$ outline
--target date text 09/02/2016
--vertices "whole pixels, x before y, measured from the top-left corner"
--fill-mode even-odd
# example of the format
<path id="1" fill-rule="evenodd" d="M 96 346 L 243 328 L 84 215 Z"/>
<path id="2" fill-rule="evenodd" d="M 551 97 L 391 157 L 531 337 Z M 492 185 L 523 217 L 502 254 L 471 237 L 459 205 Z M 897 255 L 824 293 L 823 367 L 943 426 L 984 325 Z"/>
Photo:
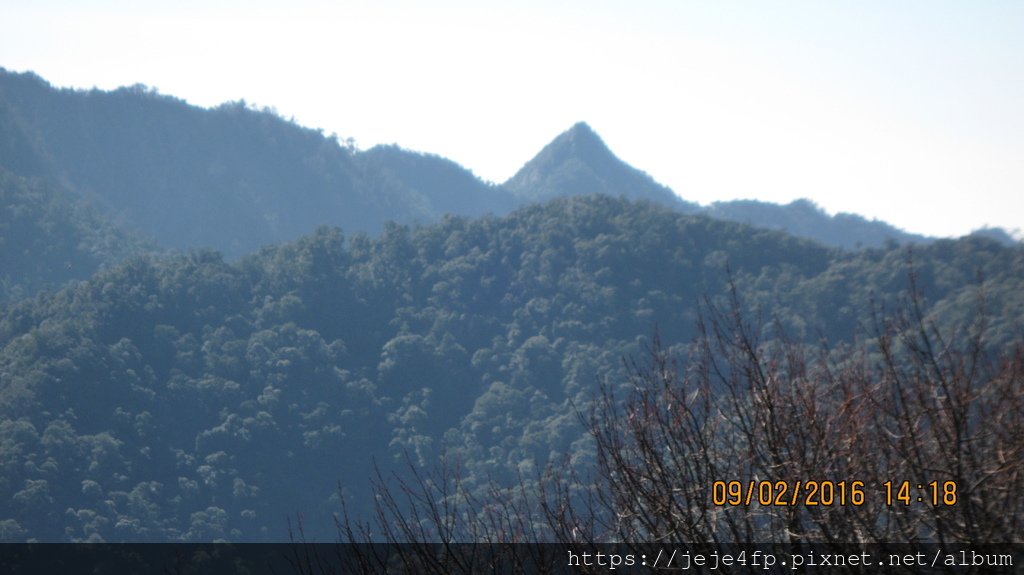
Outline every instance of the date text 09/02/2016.
<path id="1" fill-rule="evenodd" d="M 711 488 L 712 503 L 717 506 L 833 506 L 862 506 L 876 496 L 888 506 L 919 504 L 938 506 L 951 506 L 957 504 L 957 483 L 953 480 L 921 482 L 891 480 L 874 486 L 860 480 L 844 481 L 821 480 L 797 481 L 734 480 L 728 481 L 713 481 Z"/>

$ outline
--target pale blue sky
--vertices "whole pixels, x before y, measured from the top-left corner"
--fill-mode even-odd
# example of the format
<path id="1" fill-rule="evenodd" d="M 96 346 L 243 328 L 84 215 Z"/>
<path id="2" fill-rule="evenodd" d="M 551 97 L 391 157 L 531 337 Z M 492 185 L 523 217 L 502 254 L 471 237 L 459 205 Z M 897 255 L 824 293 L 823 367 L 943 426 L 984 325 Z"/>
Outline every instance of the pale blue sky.
<path id="1" fill-rule="evenodd" d="M 754 198 L 782 202 L 807 196 L 831 212 L 848 211 L 885 220 L 910 231 L 943 236 L 960 235 L 987 224 L 1017 229 L 1024 223 L 1024 1 L 911 2 L 665 2 L 643 1 L 496 2 L 437 0 L 431 2 L 294 0 L 287 2 L 219 0 L 137 1 L 10 0 L 0 3 L 0 66 L 17 71 L 33 70 L 57 86 L 113 88 L 140 82 L 203 107 L 238 99 L 274 108 L 301 124 L 355 139 L 360 147 L 392 143 L 449 157 L 491 181 L 504 181 L 553 137 L 580 119 L 589 123 L 618 155 L 693 202 Z"/>

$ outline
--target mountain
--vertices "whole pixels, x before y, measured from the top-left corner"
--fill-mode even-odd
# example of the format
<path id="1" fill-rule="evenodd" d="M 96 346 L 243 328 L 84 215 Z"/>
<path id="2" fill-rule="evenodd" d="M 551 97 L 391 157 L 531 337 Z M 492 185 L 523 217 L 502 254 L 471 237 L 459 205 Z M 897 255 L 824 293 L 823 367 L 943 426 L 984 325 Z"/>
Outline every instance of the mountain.
<path id="1" fill-rule="evenodd" d="M 649 175 L 630 166 L 615 156 L 589 125 L 580 122 L 558 136 L 505 183 L 504 187 L 523 201 L 541 201 L 555 197 L 600 193 L 650 201 L 667 206 L 683 213 L 704 213 L 712 217 L 785 232 L 832 246 L 853 249 L 884 246 L 889 240 L 898 244 L 929 242 L 930 238 L 905 232 L 883 222 L 871 221 L 853 214 L 838 214 L 831 217 L 809 200 L 798 200 L 786 205 L 750 200 L 717 202 L 705 207 L 683 200 L 670 189 L 654 181 Z"/>
<path id="2" fill-rule="evenodd" d="M 686 213 L 703 212 L 715 217 L 783 231 L 828 245 L 849 248 L 882 246 L 888 238 L 900 243 L 929 241 L 884 224 L 847 214 L 829 216 L 805 200 L 784 206 L 752 201 L 720 202 L 705 208 L 680 199 L 673 191 L 619 159 L 586 123 L 578 123 L 554 139 L 502 186 L 484 182 L 460 165 L 439 156 L 405 150 L 393 144 L 360 151 L 316 130 L 302 128 L 266 109 L 255 109 L 240 101 L 205 110 L 139 85 L 112 91 L 56 89 L 37 76 L 0 71 L 0 167 L 19 177 L 45 179 L 70 193 L 60 197 L 88 204 L 95 213 L 126 234 L 149 239 L 157 247 L 183 250 L 208 247 L 234 258 L 311 232 L 321 225 L 338 226 L 350 233 L 380 234 L 388 222 L 430 224 L 449 214 L 472 216 L 487 214 L 502 215 L 527 203 L 558 197 L 599 193 L 649 201 Z"/>
<path id="3" fill-rule="evenodd" d="M 624 196 L 630 199 L 642 199 L 669 206 L 684 212 L 694 212 L 698 207 L 680 199 L 669 189 L 659 184 L 647 174 L 630 166 L 615 156 L 602 140 L 586 123 L 580 122 L 558 136 L 505 183 L 504 187 L 525 201 L 543 201 L 556 197 L 599 193 L 614 196 Z"/>
<path id="4" fill-rule="evenodd" d="M 12 305 L 0 317 L 0 501 L 0 525 L 6 539 L 53 541 L 286 541 L 287 517 L 302 513 L 309 538 L 329 541 L 343 500 L 349 512 L 364 517 L 371 512 L 374 466 L 387 478 L 407 461 L 430 466 L 444 453 L 460 464 L 464 488 L 487 493 L 495 481 L 514 486 L 549 464 L 593 465 L 593 454 L 579 418 L 604 381 L 629 393 L 623 358 L 642 358 L 656 329 L 665 348 L 681 352 L 695 336 L 702 298 L 721 302 L 731 275 L 746 307 L 778 320 L 795 342 L 852 341 L 873 318 L 872 311 L 905 297 L 911 258 L 927 316 L 942 334 L 970 319 L 981 296 L 975 279 L 982 274 L 992 346 L 1018 341 L 1024 310 L 1024 252 L 977 236 L 903 250 L 839 251 L 788 235 L 608 196 L 585 196 L 529 205 L 501 218 L 446 218 L 435 226 L 389 226 L 376 238 L 323 227 L 314 234 L 231 262 L 212 252 L 132 259 L 63 290 Z"/>
<path id="5" fill-rule="evenodd" d="M 1022 241 L 1016 239 L 1009 233 L 1005 229 L 996 227 L 985 226 L 975 230 L 969 235 L 989 238 L 1007 246 L 1019 245 Z"/>
<path id="6" fill-rule="evenodd" d="M 144 233 L 166 248 L 212 247 L 233 258 L 254 251 L 261 246 L 295 238 L 322 225 L 338 225 L 351 232 L 378 233 L 387 222 L 434 222 L 457 203 L 461 213 L 480 214 L 509 207 L 508 194 L 486 185 L 445 159 L 389 148 L 360 153 L 315 130 L 302 128 L 268 110 L 256 110 L 240 102 L 209 109 L 199 108 L 139 85 L 112 91 L 55 89 L 35 75 L 0 72 L 0 96 L 17 118 L 18 124 L 52 161 L 51 177 L 63 180 L 121 224 Z M 18 159 L 3 157 L 0 166 Z"/>
<path id="7" fill-rule="evenodd" d="M 195 246 L 210 246 L 235 256 L 300 233 L 302 214 L 312 208 L 324 214 L 339 213 L 346 204 L 340 200 L 355 172 L 345 149 L 324 145 L 325 139 L 319 133 L 300 129 L 272 115 L 237 104 L 206 111 L 138 86 L 109 92 L 57 90 L 31 74 L 5 74 L 0 77 L 0 91 L 39 137 L 56 166 L 55 176 L 68 181 L 74 189 L 124 225 L 143 231 L 163 246 L 184 249 Z M 369 208 L 352 200 L 349 207 Z"/>
<path id="8" fill-rule="evenodd" d="M 40 177 L 48 174 L 53 170 L 52 159 L 47 156 L 42 143 L 31 127 L 27 125 L 0 90 L 0 167 L 12 173 L 28 177 Z"/>
<path id="9" fill-rule="evenodd" d="M 841 213 L 830 216 L 810 200 L 800 199 L 785 205 L 776 204 L 754 200 L 740 200 L 712 203 L 703 210 L 708 216 L 770 229 L 782 230 L 797 236 L 812 239 L 824 244 L 850 249 L 882 247 L 891 242 L 898 244 L 931 242 L 932 238 L 909 233 L 877 220 L 868 220 L 855 214 Z"/>
<path id="10" fill-rule="evenodd" d="M 445 214 L 473 216 L 489 213 L 506 214 L 521 203 L 516 197 L 501 187 L 486 183 L 455 162 L 433 154 L 421 153 L 406 150 L 396 145 L 374 147 L 354 156 L 364 174 L 379 174 L 379 178 L 387 182 L 385 188 L 401 190 L 409 197 L 419 197 L 423 199 L 422 210 L 429 221 L 435 221 Z"/>
<path id="11" fill-rule="evenodd" d="M 48 289 L 56 289 L 73 280 L 84 280 L 99 270 L 152 249 L 144 240 L 119 228 L 101 213 L 87 205 L 56 182 L 42 178 L 25 178 L 0 168 L 0 306 Z"/>

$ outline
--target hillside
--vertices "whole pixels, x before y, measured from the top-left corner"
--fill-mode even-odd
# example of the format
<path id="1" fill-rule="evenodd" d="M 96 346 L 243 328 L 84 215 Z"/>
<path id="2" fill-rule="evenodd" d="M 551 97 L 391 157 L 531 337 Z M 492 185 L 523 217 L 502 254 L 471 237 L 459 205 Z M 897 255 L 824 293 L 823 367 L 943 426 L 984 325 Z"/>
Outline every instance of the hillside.
<path id="1" fill-rule="evenodd" d="M 234 259 L 264 246 L 294 239 L 322 225 L 338 226 L 349 232 L 379 233 L 389 220 L 402 224 L 437 222 L 446 214 L 477 216 L 489 213 L 500 215 L 527 203 L 558 197 L 598 193 L 652 201 L 688 214 L 702 210 L 711 216 L 781 230 L 830 245 L 848 248 L 881 246 L 889 238 L 901 243 L 926 240 L 884 224 L 845 214 L 830 216 L 802 201 L 783 206 L 758 202 L 721 202 L 703 208 L 684 199 L 643 172 L 618 159 L 590 126 L 580 122 L 555 138 L 503 185 L 488 184 L 450 160 L 389 145 L 361 151 L 317 130 L 300 127 L 270 111 L 235 102 L 206 110 L 140 85 L 111 91 L 56 89 L 34 74 L 0 71 L 0 166 L 21 177 L 48 177 L 84 199 L 119 226 L 169 249 L 212 248 Z"/>
<path id="2" fill-rule="evenodd" d="M 51 180 L 20 177 L 0 168 L 0 310 L 4 304 L 34 295 L 42 290 L 56 289 L 73 280 L 84 280 L 100 269 L 116 264 L 133 255 L 138 255 L 151 248 L 143 239 L 123 231 L 98 212 Z"/>
<path id="3" fill-rule="evenodd" d="M 905 232 L 882 221 L 869 220 L 854 214 L 841 213 L 830 216 L 810 200 L 799 200 L 783 205 L 751 200 L 736 200 L 711 203 L 703 212 L 712 217 L 771 229 L 782 230 L 797 236 L 812 239 L 824 244 L 848 249 L 879 248 L 891 243 L 900 244 L 931 242 L 932 238 Z"/>
<path id="4" fill-rule="evenodd" d="M 602 140 L 586 123 L 580 122 L 558 136 L 529 161 L 511 178 L 504 184 L 507 189 L 526 201 L 543 201 L 557 197 L 598 193 L 647 200 L 675 208 L 682 212 L 695 211 L 697 206 L 682 201 L 672 191 L 656 182 L 648 175 L 630 166 L 615 156 Z"/>
<path id="5" fill-rule="evenodd" d="M 58 288 L 70 281 L 85 279 L 102 267 L 115 264 L 150 247 L 140 238 L 125 232 L 104 214 L 94 209 L 56 180 L 48 176 L 52 171 L 52 163 L 38 139 L 31 136 L 31 132 L 0 94 L 0 308 L 9 302 L 34 295 L 42 290 Z"/>
<path id="6" fill-rule="evenodd" d="M 485 183 L 468 170 L 452 161 L 439 156 L 406 150 L 396 145 L 374 147 L 356 154 L 355 158 L 365 174 L 380 174 L 383 188 L 401 190 L 410 197 L 422 198 L 424 219 L 419 223 L 429 223 L 439 220 L 442 215 L 460 215 L 471 216 L 491 213 L 504 215 L 519 205 L 520 201 L 503 188 Z M 404 218 L 393 218 L 402 222 Z"/>
<path id="7" fill-rule="evenodd" d="M 204 110 L 138 85 L 109 92 L 54 89 L 35 75 L 0 72 L 0 94 L 33 139 L 53 161 L 49 175 L 63 180 L 126 226 L 144 233 L 166 248 L 210 247 L 236 258 L 264 245 L 296 238 L 320 225 L 336 225 L 350 231 L 380 232 L 385 222 L 437 221 L 456 202 L 468 209 L 491 207 L 488 200 L 470 201 L 473 194 L 501 195 L 473 178 L 453 178 L 451 162 L 395 149 L 360 154 L 318 131 L 301 128 L 267 110 L 255 110 L 241 102 Z M 419 179 L 430 192 L 442 188 L 446 196 L 435 199 L 418 187 Z M 425 176 L 409 172 L 410 168 L 422 170 Z M 449 189 L 452 182 L 464 187 Z"/>
<path id="8" fill-rule="evenodd" d="M 907 233 L 881 221 L 871 221 L 853 214 L 829 215 L 809 200 L 798 200 L 785 205 L 749 200 L 719 201 L 704 207 L 685 201 L 670 189 L 658 183 L 648 175 L 618 159 L 590 126 L 581 122 L 559 135 L 503 185 L 523 201 L 541 201 L 552 198 L 597 193 L 651 201 L 685 213 L 703 213 L 712 217 L 780 231 L 819 242 L 825 245 L 853 249 L 884 246 L 889 242 L 900 244 L 930 242 L 931 238 Z"/>
<path id="9" fill-rule="evenodd" d="M 939 242 L 913 250 L 840 252 L 782 234 L 619 199 L 591 195 L 529 206 L 502 218 L 447 218 L 439 224 L 416 228 L 391 225 L 377 239 L 324 227 L 314 234 L 231 263 L 211 252 L 130 261 L 52 295 L 13 305 L 0 320 L 0 495 L 11 503 L 0 516 L 7 538 L 63 541 L 286 540 L 286 518 L 302 512 L 310 536 L 330 540 L 341 496 L 353 513 L 368 514 L 374 461 L 387 474 L 405 459 L 428 466 L 444 450 L 462 463 L 467 483 L 485 490 L 490 481 L 512 481 L 570 453 L 580 466 L 593 461 L 573 409 L 590 402 L 600 381 L 624 384 L 623 358 L 639 356 L 657 327 L 666 346 L 675 349 L 693 338 L 700 299 L 725 293 L 730 270 L 747 305 L 780 319 L 798 340 L 849 340 L 871 321 L 872 307 L 898 301 L 906 293 L 909 256 L 928 306 L 924 311 L 942 327 L 971 316 L 977 300 L 976 277 L 983 274 L 994 345 L 1018 340 L 1024 311 L 1024 251 L 979 238 Z"/>

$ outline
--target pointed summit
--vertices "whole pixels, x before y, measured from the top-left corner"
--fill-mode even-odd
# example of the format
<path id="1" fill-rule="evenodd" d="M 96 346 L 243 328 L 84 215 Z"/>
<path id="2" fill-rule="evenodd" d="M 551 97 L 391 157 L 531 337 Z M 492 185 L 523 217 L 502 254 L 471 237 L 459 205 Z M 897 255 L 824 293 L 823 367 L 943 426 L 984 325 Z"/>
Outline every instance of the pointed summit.
<path id="1" fill-rule="evenodd" d="M 548 147 L 553 149 L 567 151 L 579 157 L 586 158 L 599 162 L 617 159 L 597 133 L 586 123 L 581 121 L 575 124 L 568 130 L 557 137 Z"/>
<path id="2" fill-rule="evenodd" d="M 526 201 L 541 201 L 556 197 L 599 193 L 636 199 L 644 199 L 678 208 L 687 209 L 688 205 L 677 197 L 671 190 L 659 184 L 645 173 L 630 166 L 615 156 L 596 132 L 586 122 L 579 122 L 558 136 L 520 169 L 514 176 L 505 183 L 505 188 Z"/>

